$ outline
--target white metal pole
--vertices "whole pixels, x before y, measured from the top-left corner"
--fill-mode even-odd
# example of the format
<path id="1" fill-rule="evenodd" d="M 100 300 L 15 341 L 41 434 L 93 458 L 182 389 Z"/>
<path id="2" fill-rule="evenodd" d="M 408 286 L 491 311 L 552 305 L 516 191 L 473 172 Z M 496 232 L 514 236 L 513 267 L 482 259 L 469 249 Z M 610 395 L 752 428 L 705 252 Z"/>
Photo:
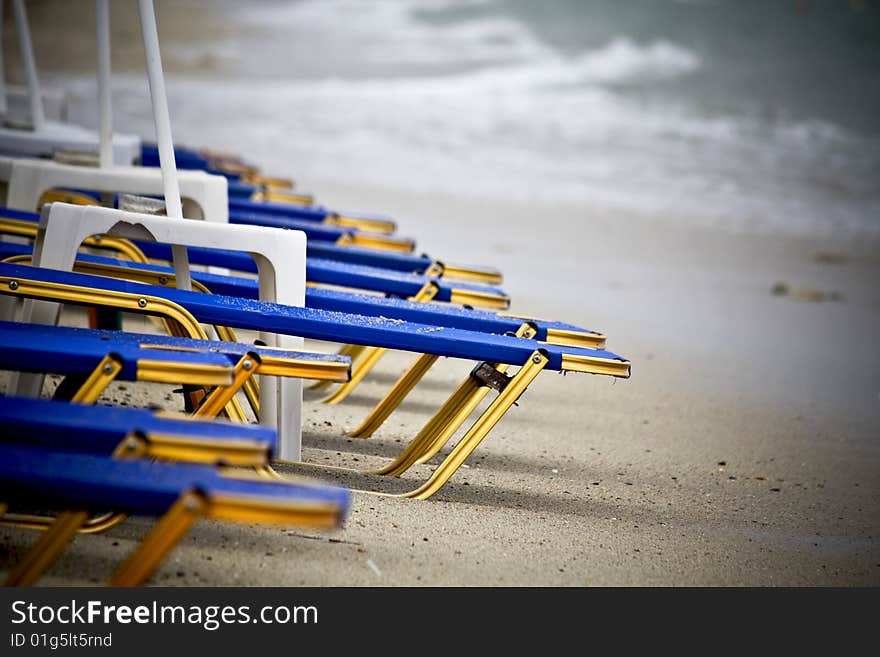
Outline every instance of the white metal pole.
<path id="1" fill-rule="evenodd" d="M 96 0 L 96 29 L 98 86 L 100 146 L 99 155 L 99 163 L 102 168 L 113 167 L 112 118 L 111 93 L 111 62 L 110 39 L 109 0 Z"/>
<path id="2" fill-rule="evenodd" d="M 3 58 L 2 29 L 0 29 L 0 115 L 5 116 L 8 110 L 6 93 L 5 76 L 5 70 Z M 0 26 L 2 24 L 4 5 L 3 0 L 0 0 Z"/>
<path id="3" fill-rule="evenodd" d="M 157 28 L 152 0 L 138 0 L 154 120 L 155 124 L 167 215 L 171 218 L 182 219 L 183 214 L 174 153 L 169 114 L 160 54 Z M 174 245 L 172 249 L 177 288 L 191 290 L 191 281 L 186 246 Z"/>
<path id="4" fill-rule="evenodd" d="M 22 62 L 25 69 L 28 91 L 31 119 L 34 130 L 38 130 L 42 128 L 45 122 L 45 116 L 33 49 L 28 25 L 27 16 L 23 0 L 13 0 L 13 4 L 18 40 Z"/>

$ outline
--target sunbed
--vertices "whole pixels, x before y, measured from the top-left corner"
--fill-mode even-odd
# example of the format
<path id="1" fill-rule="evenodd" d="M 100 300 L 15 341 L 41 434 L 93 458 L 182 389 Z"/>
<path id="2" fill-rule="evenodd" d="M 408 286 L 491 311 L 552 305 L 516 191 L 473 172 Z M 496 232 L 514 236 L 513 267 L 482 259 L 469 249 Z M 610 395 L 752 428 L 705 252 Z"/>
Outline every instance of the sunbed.
<path id="1" fill-rule="evenodd" d="M 612 352 L 546 344 L 519 337 L 501 336 L 376 317 L 367 317 L 152 286 L 95 276 L 0 263 L 0 291 L 26 298 L 61 300 L 78 304 L 121 306 L 134 312 L 172 314 L 182 326 L 197 326 L 199 322 L 368 346 L 388 348 L 478 361 L 478 365 L 398 459 L 382 470 L 382 474 L 398 474 L 431 451 L 438 450 L 465 421 L 491 387 L 500 392 L 423 486 L 407 494 L 412 497 L 427 498 L 442 486 L 542 370 L 573 371 L 621 377 L 629 377 L 630 363 Z M 521 367 L 515 375 L 509 377 L 505 371 L 508 365 Z"/>

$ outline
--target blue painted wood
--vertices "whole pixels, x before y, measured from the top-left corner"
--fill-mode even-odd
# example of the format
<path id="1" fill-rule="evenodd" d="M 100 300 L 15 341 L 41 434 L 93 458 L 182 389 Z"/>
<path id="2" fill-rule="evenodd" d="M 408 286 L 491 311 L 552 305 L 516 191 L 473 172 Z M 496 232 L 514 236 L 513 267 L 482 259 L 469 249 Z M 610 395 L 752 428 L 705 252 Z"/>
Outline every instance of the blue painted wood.
<path id="1" fill-rule="evenodd" d="M 124 438 L 133 433 L 180 436 L 215 441 L 219 444 L 229 441 L 245 440 L 264 445 L 271 454 L 276 442 L 276 431 L 268 427 L 218 420 L 178 419 L 158 416 L 146 409 L 87 405 L 41 399 L 14 397 L 0 397 L 0 442 L 29 444 L 64 450 L 109 455 L 117 448 Z"/>
<path id="2" fill-rule="evenodd" d="M 516 331 L 525 320 L 507 317 L 491 312 L 442 303 L 425 303 L 359 293 L 312 287 L 306 289 L 306 307 L 371 316 L 381 316 L 415 322 L 490 333 L 503 334 Z M 253 299 L 259 299 L 259 285 L 254 279 L 201 272 L 193 272 L 193 278 L 216 294 Z M 79 254 L 78 261 L 141 269 L 166 274 L 173 274 L 173 269 L 166 266 L 136 263 L 129 261 L 99 256 Z M 584 332 L 597 332 L 567 323 L 537 319 L 528 321 L 536 331 L 535 340 L 546 340 L 548 329 Z M 32 251 L 28 245 L 0 243 L 0 259 L 17 254 L 28 254 Z M 170 258 L 170 248 L 155 251 Z"/>
<path id="3" fill-rule="evenodd" d="M 199 491 L 208 496 L 228 496 L 238 498 L 258 498 L 290 503 L 322 503 L 338 507 L 341 519 L 348 512 L 351 496 L 350 491 L 321 483 L 258 481 L 223 477 L 213 466 L 140 460 L 115 460 L 110 457 L 44 449 L 19 445 L 0 444 L 0 496 L 4 501 L 13 503 L 46 504 L 54 508 L 83 508 L 103 511 L 111 508 L 117 511 L 155 515 L 163 514 L 184 492 Z"/>
<path id="4" fill-rule="evenodd" d="M 279 358 L 308 360 L 318 362 L 342 363 L 350 365 L 351 359 L 346 356 L 275 348 L 213 340 L 204 340 L 164 335 L 33 324 L 0 321 L 0 347 L 12 349 L 28 345 L 47 347 L 57 344 L 69 344 L 71 350 L 78 349 L 90 356 L 105 353 L 118 353 L 121 346 L 155 345 L 171 349 L 194 350 L 207 353 L 212 356 L 196 356 L 205 364 L 228 364 L 236 362 L 248 353 Z M 159 355 L 175 356 L 175 352 L 147 348 L 126 353 L 156 360 Z M 0 359 L 10 358 L 0 352 Z M 41 360 L 51 362 L 49 356 Z"/>
<path id="5" fill-rule="evenodd" d="M 353 264 L 358 264 L 401 272 L 421 274 L 434 262 L 429 256 L 377 250 L 359 247 L 345 246 L 312 240 L 307 243 L 307 256 Z M 39 222 L 39 213 L 18 211 L 0 207 L 0 216 L 24 221 Z M 255 271 L 252 261 L 248 266 Z"/>
<path id="6" fill-rule="evenodd" d="M 81 274 L 0 263 L 0 276 L 37 279 L 58 283 L 140 294 L 161 296 L 188 309 L 200 322 L 336 342 L 380 347 L 474 360 L 519 365 L 525 363 L 535 350 L 540 349 L 548 356 L 547 369 L 561 370 L 563 353 L 625 361 L 622 357 L 605 350 L 581 349 L 548 345 L 531 340 L 415 323 L 381 317 L 373 317 L 307 308 L 301 308 L 218 295 L 210 295 Z"/>
<path id="7" fill-rule="evenodd" d="M 117 377 L 121 380 L 132 381 L 137 380 L 138 362 L 143 359 L 178 365 L 204 365 L 230 367 L 238 360 L 232 348 L 225 352 L 207 351 L 186 352 L 139 348 L 137 343 L 114 340 L 95 335 L 54 331 L 49 327 L 0 321 L 0 369 L 41 373 L 72 374 L 86 374 L 92 372 L 104 357 L 110 354 L 116 355 L 123 366 Z"/>

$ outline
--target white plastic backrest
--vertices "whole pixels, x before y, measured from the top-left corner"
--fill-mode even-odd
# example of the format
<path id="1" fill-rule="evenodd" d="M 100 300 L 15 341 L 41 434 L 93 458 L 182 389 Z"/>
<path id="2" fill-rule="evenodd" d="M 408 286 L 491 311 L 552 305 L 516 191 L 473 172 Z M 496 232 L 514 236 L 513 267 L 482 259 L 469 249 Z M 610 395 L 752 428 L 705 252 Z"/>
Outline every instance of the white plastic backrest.
<path id="1" fill-rule="evenodd" d="M 122 166 L 103 169 L 65 164 L 47 160 L 0 157 L 0 179 L 7 182 L 6 207 L 13 209 L 34 212 L 43 193 L 52 188 L 63 187 L 113 193 L 126 193 L 161 196 L 163 192 L 163 184 L 160 169 L 152 167 L 134 167 Z M 228 185 L 225 177 L 196 170 L 181 170 L 179 174 L 181 193 L 185 199 L 184 214 L 189 218 L 202 218 L 214 223 L 228 223 Z"/>
<path id="2" fill-rule="evenodd" d="M 104 207 L 51 203 L 43 208 L 34 249 L 34 265 L 68 271 L 72 270 L 78 247 L 89 236 L 100 234 L 178 245 L 225 249 L 251 253 L 258 268 L 260 300 L 304 307 L 305 293 L 306 238 L 304 232 L 264 227 L 175 220 L 168 218 L 122 211 Z M 301 419 L 302 385 L 300 380 L 288 378 L 274 379 L 263 376 L 261 388 L 261 414 L 263 423 L 277 426 L 279 438 L 279 457 L 301 461 Z M 41 302 L 25 304 L 23 320 L 43 324 L 57 323 L 58 304 Z M 267 345 L 293 349 L 302 348 L 302 337 L 261 333 L 260 337 Z"/>
<path id="3" fill-rule="evenodd" d="M 41 128 L 35 130 L 0 127 L 0 152 L 11 155 L 51 158 L 56 151 L 69 151 L 96 154 L 100 152 L 100 140 L 97 132 L 77 125 L 46 120 Z M 141 156 L 141 139 L 135 135 L 113 134 L 113 163 L 117 165 L 134 165 Z"/>

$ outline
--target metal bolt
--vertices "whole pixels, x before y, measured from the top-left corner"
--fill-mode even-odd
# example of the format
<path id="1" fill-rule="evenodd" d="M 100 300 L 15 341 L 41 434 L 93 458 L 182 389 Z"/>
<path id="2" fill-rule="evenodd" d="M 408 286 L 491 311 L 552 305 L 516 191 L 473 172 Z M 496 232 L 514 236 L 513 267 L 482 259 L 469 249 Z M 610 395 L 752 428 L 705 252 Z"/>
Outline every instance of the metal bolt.
<path id="1" fill-rule="evenodd" d="M 169 281 L 168 277 L 163 275 L 164 276 L 160 276 L 158 280 L 159 280 L 160 284 L 165 284 Z"/>
<path id="2" fill-rule="evenodd" d="M 143 298 L 139 298 L 137 303 L 140 308 L 145 308 L 147 304 L 147 300 Z"/>
<path id="3" fill-rule="evenodd" d="M 244 360 L 242 364 L 242 368 L 247 371 L 251 370 L 253 366 L 253 362 L 250 360 Z"/>
<path id="4" fill-rule="evenodd" d="M 130 451 L 134 451 L 139 448 L 140 442 L 137 438 L 128 438 L 125 445 L 126 450 Z"/>
<path id="5" fill-rule="evenodd" d="M 11 290 L 17 290 L 19 286 L 18 282 L 14 280 L 11 280 L 8 285 Z"/>
<path id="6" fill-rule="evenodd" d="M 187 511 L 194 512 L 198 510 L 199 506 L 198 502 L 194 498 L 189 498 L 185 503 L 185 508 Z"/>
<path id="7" fill-rule="evenodd" d="M 110 363 L 106 363 L 103 367 L 103 372 L 104 374 L 108 374 L 112 373 L 114 368 L 112 364 Z"/>
<path id="8" fill-rule="evenodd" d="M 538 364 L 536 363 L 540 363 L 541 359 L 540 355 L 536 354 L 532 356 L 532 362 Z"/>

